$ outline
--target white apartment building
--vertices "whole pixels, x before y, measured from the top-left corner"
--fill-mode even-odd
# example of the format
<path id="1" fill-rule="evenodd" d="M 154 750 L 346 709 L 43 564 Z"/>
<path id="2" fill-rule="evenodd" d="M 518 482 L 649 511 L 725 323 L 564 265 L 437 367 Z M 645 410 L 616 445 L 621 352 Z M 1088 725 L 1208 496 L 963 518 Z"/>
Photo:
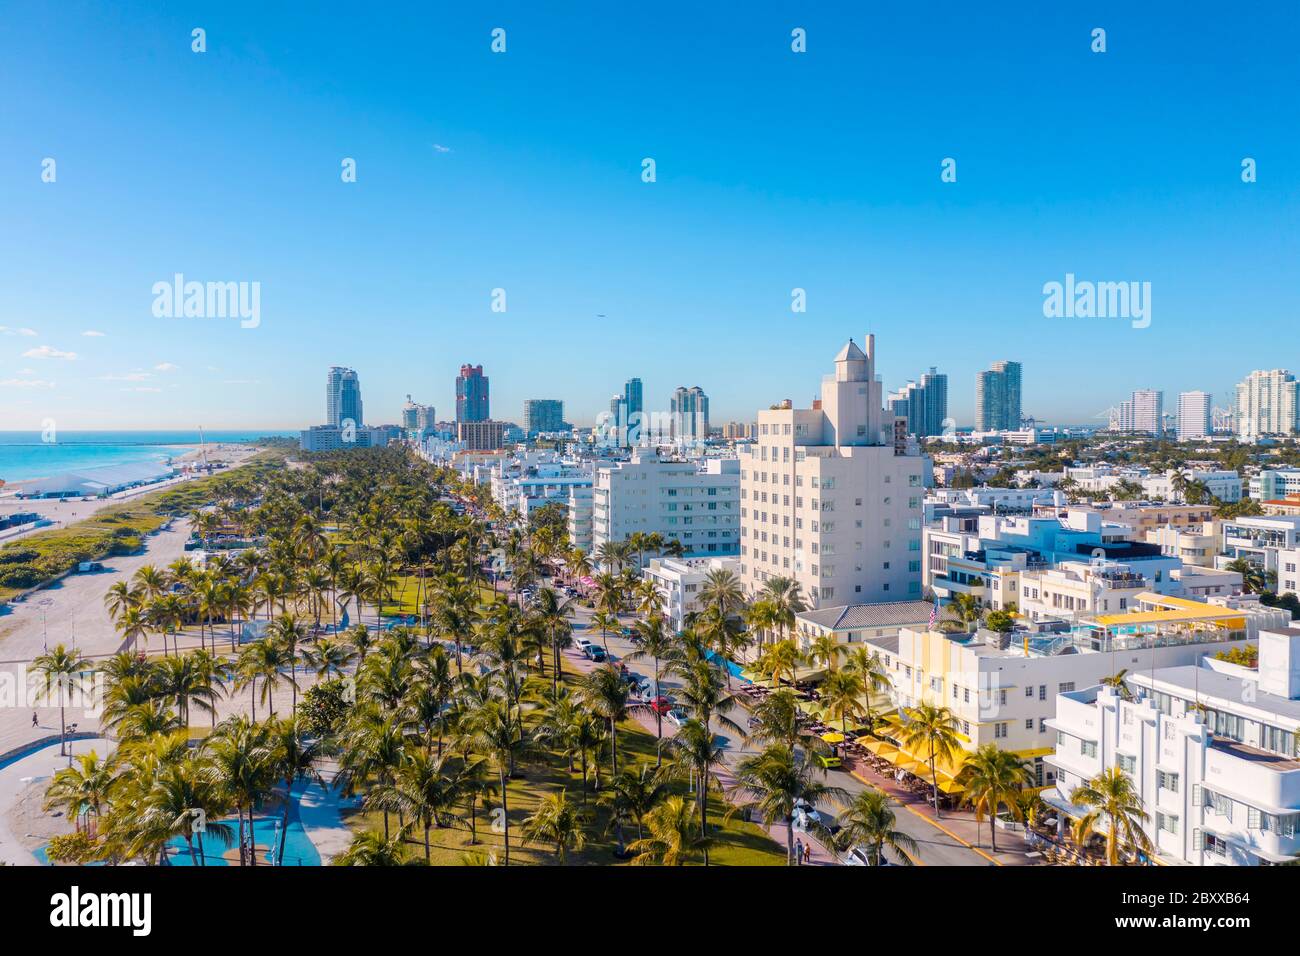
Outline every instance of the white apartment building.
<path id="1" fill-rule="evenodd" d="M 1220 554 L 1216 559 L 1216 566 L 1222 567 L 1238 558 L 1242 558 L 1270 572 L 1279 572 L 1279 588 L 1283 591 L 1294 589 L 1281 586 L 1283 577 L 1295 577 L 1282 570 L 1287 563 L 1294 563 L 1297 551 L 1300 547 L 1300 516 L 1257 516 L 1222 520 Z"/>
<path id="2" fill-rule="evenodd" d="M 1201 390 L 1179 393 L 1178 403 L 1177 440 L 1186 441 L 1205 439 L 1212 435 L 1212 395 Z"/>
<path id="3" fill-rule="evenodd" d="M 1171 573 L 1179 565 L 1176 558 L 1159 562 L 1146 562 L 1140 570 L 1130 564 L 1099 559 L 1090 561 L 1064 561 L 1050 568 L 1027 571 L 1020 575 L 1019 612 L 1033 621 L 1071 620 L 1080 616 L 1124 612 L 1136 606 L 1139 596 L 1150 591 L 1166 594 L 1181 594 L 1181 587 Z"/>
<path id="4" fill-rule="evenodd" d="M 674 632 L 684 629 L 686 616 L 700 610 L 698 596 L 710 573 L 714 571 L 728 571 L 734 574 L 739 572 L 740 560 L 736 557 L 691 559 L 652 558 L 642 571 L 642 576 L 653 582 L 660 596 L 660 611 Z"/>
<path id="5" fill-rule="evenodd" d="M 1241 501 L 1243 484 L 1240 474 L 1234 470 L 1192 470 L 1185 473 L 1186 479 L 1204 484 L 1210 494 L 1221 501 L 1229 503 Z M 1152 475 L 1141 480 L 1145 495 L 1157 500 L 1180 503 L 1184 502 L 1184 496 L 1175 481 L 1176 471 L 1172 469 L 1161 475 Z"/>
<path id="6" fill-rule="evenodd" d="M 1300 495 L 1300 469 L 1266 469 L 1251 477 L 1249 483 L 1249 496 L 1258 501 L 1279 500 L 1294 495 Z"/>
<path id="7" fill-rule="evenodd" d="M 593 544 L 593 484 L 577 485 L 569 486 L 567 505 L 568 530 L 571 547 L 579 549 L 590 556 Z"/>
<path id="8" fill-rule="evenodd" d="M 820 399 L 809 409 L 781 407 L 758 411 L 758 443 L 741 447 L 741 548 L 743 584 L 753 594 L 771 577 L 788 577 L 797 581 L 807 604 L 814 608 L 849 603 L 918 599 L 921 593 L 923 493 L 929 463 L 906 433 L 906 424 L 882 409 L 882 386 L 875 374 L 874 336 L 867 335 L 865 352 L 850 340 L 834 359 L 834 373 L 823 380 Z"/>
<path id="9" fill-rule="evenodd" d="M 592 504 L 592 549 L 597 552 L 606 541 L 621 541 L 635 533 L 660 533 L 666 540 L 679 539 L 687 556 L 735 555 L 739 550 L 740 510 L 738 495 L 741 468 L 738 459 L 712 458 L 687 461 L 660 457 L 654 449 L 637 449 L 630 460 L 597 467 L 595 471 Z"/>
<path id="10" fill-rule="evenodd" d="M 1236 387 L 1234 432 L 1241 438 L 1252 441 L 1265 435 L 1296 435 L 1298 418 L 1300 414 L 1300 384 L 1291 373 L 1283 369 L 1254 371 Z"/>
<path id="11" fill-rule="evenodd" d="M 1127 699 L 1112 687 L 1098 686 L 1060 694 L 1049 726 L 1055 734 L 1055 751 L 1047 761 L 1056 771 L 1056 790 L 1043 794 L 1046 800 L 1073 818 L 1083 812 L 1070 801 L 1074 788 L 1106 769 L 1117 766 L 1132 779 L 1147 811 L 1143 828 L 1160 858 L 1171 862 L 1196 865 L 1272 865 L 1292 863 L 1300 849 L 1297 827 L 1300 803 L 1300 628 L 1283 625 L 1259 633 L 1259 668 L 1251 669 L 1200 656 L 1195 664 L 1133 670 L 1125 680 L 1135 699 Z"/>
<path id="12" fill-rule="evenodd" d="M 1191 528 L 1167 526 L 1150 529 L 1145 532 L 1145 542 L 1158 546 L 1163 554 L 1180 559 L 1184 567 L 1213 567 L 1219 544 L 1220 537 L 1219 522 L 1212 520 Z"/>

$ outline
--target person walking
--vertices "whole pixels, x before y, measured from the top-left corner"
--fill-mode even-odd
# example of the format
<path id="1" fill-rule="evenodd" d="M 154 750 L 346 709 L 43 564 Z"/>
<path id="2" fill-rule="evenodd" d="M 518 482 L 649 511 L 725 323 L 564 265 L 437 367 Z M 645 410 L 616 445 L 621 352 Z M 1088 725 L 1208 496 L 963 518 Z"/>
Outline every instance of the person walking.
<path id="1" fill-rule="evenodd" d="M 804 845 L 804 860 L 807 865 L 812 865 L 812 857 L 811 840 Z"/>
<path id="2" fill-rule="evenodd" d="M 37 713 L 34 711 L 32 715 L 32 727 L 34 728 L 38 726 L 38 720 Z"/>
<path id="3" fill-rule="evenodd" d="M 795 865 L 802 865 L 804 850 L 804 845 L 801 838 L 797 838 L 795 846 Z"/>

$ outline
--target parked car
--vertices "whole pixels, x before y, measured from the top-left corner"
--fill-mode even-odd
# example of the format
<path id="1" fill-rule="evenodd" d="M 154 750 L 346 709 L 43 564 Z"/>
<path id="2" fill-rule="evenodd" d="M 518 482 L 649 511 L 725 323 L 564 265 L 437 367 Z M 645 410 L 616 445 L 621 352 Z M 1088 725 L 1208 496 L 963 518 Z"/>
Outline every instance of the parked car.
<path id="1" fill-rule="evenodd" d="M 810 803 L 802 798 L 795 802 L 791 822 L 794 829 L 798 831 L 806 831 L 813 826 L 820 827 L 824 825 L 824 821 L 820 812 Z"/>
<path id="2" fill-rule="evenodd" d="M 585 655 L 587 647 L 592 646 L 592 642 L 586 639 L 577 639 L 574 643 L 574 649 L 579 653 Z"/>
<path id="3" fill-rule="evenodd" d="M 673 708 L 672 702 L 668 697 L 660 695 L 651 699 L 650 704 L 652 711 L 662 716 L 666 716 Z"/>
<path id="4" fill-rule="evenodd" d="M 665 716 L 670 722 L 679 727 L 683 725 L 689 718 L 687 712 L 679 708 L 674 707 L 668 710 Z"/>
<path id="5" fill-rule="evenodd" d="M 598 663 L 603 662 L 607 659 L 607 655 L 603 647 L 589 642 L 583 649 L 584 656 L 593 661 Z"/>
<path id="6" fill-rule="evenodd" d="M 871 866 L 870 858 L 864 847 L 854 846 L 840 856 L 841 865 L 852 866 Z M 879 860 L 879 865 L 883 866 L 892 865 L 889 861 L 886 854 L 882 850 Z"/>

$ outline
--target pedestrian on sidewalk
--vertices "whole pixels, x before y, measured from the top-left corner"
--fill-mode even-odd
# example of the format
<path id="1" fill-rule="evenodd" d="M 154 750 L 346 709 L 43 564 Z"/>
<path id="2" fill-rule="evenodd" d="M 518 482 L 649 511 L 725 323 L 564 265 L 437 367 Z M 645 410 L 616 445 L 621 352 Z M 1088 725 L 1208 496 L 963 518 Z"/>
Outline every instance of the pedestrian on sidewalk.
<path id="1" fill-rule="evenodd" d="M 797 838 L 795 846 L 795 865 L 802 865 L 804 850 L 804 845 L 801 838 Z"/>
<path id="2" fill-rule="evenodd" d="M 34 711 L 32 715 L 32 727 L 38 727 L 38 720 L 37 713 Z"/>
<path id="3" fill-rule="evenodd" d="M 812 865 L 812 858 L 811 839 L 804 847 L 804 860 L 807 865 Z"/>

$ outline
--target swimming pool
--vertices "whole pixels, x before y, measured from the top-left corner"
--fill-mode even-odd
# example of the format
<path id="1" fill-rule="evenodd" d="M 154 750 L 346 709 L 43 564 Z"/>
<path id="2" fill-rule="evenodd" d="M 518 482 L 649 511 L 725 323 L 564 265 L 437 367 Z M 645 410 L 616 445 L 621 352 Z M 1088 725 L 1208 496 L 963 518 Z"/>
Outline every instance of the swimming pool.
<path id="1" fill-rule="evenodd" d="M 285 841 L 283 866 L 321 866 L 320 855 L 297 819 L 291 819 Z M 221 821 L 230 825 L 235 831 L 228 846 L 213 834 L 205 834 L 203 844 L 203 861 L 206 866 L 238 866 L 237 852 L 233 861 L 225 858 L 224 853 L 236 851 L 238 836 L 238 822 L 233 818 Z M 255 816 L 253 821 L 255 842 L 278 852 L 280 816 Z M 167 864 L 174 866 L 195 866 L 185 839 L 179 836 L 167 841 Z M 33 854 L 42 865 L 51 865 L 46 853 L 47 845 L 34 850 Z M 267 850 L 259 850 L 258 865 L 270 865 Z M 195 840 L 195 854 L 199 853 L 197 834 Z"/>

